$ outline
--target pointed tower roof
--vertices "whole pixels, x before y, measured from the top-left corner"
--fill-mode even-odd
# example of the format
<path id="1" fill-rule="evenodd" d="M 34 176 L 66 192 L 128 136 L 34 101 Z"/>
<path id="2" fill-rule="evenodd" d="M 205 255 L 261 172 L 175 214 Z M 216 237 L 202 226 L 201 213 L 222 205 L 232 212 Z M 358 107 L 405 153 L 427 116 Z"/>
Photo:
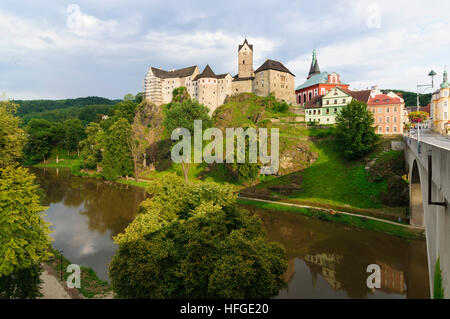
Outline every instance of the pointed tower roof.
<path id="1" fill-rule="evenodd" d="M 202 73 L 196 76 L 195 81 L 201 78 L 217 78 L 216 74 L 213 71 L 209 65 L 210 64 L 207 64 Z"/>
<path id="2" fill-rule="evenodd" d="M 312 76 L 316 74 L 320 74 L 320 69 L 318 64 L 316 51 L 314 48 L 313 53 L 312 61 L 309 73 L 307 78 L 309 79 Z"/>
<path id="3" fill-rule="evenodd" d="M 246 37 L 243 43 L 243 44 L 238 46 L 238 51 L 240 51 L 242 47 L 243 47 L 246 43 L 253 52 L 253 45 L 249 44 L 247 40 L 247 39 Z"/>

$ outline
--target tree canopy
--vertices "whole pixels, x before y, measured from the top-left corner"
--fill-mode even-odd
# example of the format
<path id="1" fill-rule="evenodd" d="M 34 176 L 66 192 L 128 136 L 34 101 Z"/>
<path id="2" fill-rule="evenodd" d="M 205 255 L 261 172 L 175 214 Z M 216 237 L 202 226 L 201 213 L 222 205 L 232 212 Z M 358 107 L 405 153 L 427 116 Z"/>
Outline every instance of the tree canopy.
<path id="1" fill-rule="evenodd" d="M 165 135 L 169 138 L 174 130 L 178 128 L 184 128 L 188 130 L 193 137 L 194 131 L 194 120 L 202 120 L 202 129 L 204 130 L 212 126 L 212 120 L 208 114 L 209 110 L 206 106 L 202 105 L 198 101 L 179 97 L 176 93 L 184 96 L 185 92 L 184 90 L 174 91 L 172 102 L 168 104 L 164 110 L 164 119 L 163 123 L 165 128 Z M 188 182 L 189 163 L 181 163 L 186 182 Z M 183 102 L 175 102 L 179 100 Z"/>
<path id="2" fill-rule="evenodd" d="M 337 137 L 341 148 L 345 157 L 352 159 L 360 158 L 372 149 L 374 145 L 378 140 L 378 136 L 375 132 L 375 127 L 373 126 L 374 120 L 372 113 L 369 110 L 366 103 L 356 100 L 352 100 L 349 104 L 348 103 L 336 117 L 337 127 Z"/>
<path id="3" fill-rule="evenodd" d="M 115 240 L 119 248 L 110 265 L 109 272 L 115 292 L 122 298 L 267 298 L 275 296 L 284 285 L 281 276 L 286 271 L 287 265 L 284 249 L 280 244 L 267 242 L 259 219 L 236 206 L 236 198 L 230 188 L 213 183 L 206 183 L 195 185 L 186 184 L 178 177 L 166 176 L 163 180 L 157 181 L 149 187 L 149 192 L 153 197 L 144 201 L 136 218 L 127 228 L 124 233 L 118 235 Z"/>
<path id="4" fill-rule="evenodd" d="M 0 276 L 9 275 L 20 269 L 29 268 L 39 264 L 51 255 L 48 249 L 50 244 L 48 235 L 50 232 L 49 225 L 42 217 L 42 212 L 46 208 L 41 206 L 34 175 L 30 174 L 27 168 L 9 166 L 0 170 L 0 254 L 2 258 L 0 265 Z"/>
<path id="5" fill-rule="evenodd" d="M 109 180 L 114 180 L 121 176 L 132 176 L 134 171 L 133 161 L 131 155 L 130 142 L 131 144 L 131 124 L 124 118 L 120 118 L 109 128 L 104 140 L 104 150 L 102 164 L 104 177 Z"/>
<path id="6" fill-rule="evenodd" d="M 23 155 L 22 151 L 26 140 L 25 133 L 19 126 L 20 124 L 20 119 L 14 116 L 14 115 L 17 110 L 18 105 L 7 101 L 2 101 L 0 104 L 0 167 L 4 167 L 8 165 L 11 165 L 19 160 Z"/>

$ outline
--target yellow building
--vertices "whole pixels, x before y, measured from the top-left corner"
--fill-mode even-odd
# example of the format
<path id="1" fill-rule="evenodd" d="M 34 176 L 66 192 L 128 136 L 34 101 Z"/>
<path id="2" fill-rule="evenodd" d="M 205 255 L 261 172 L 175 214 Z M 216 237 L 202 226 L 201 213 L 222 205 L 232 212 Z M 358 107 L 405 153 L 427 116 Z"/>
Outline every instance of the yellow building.
<path id="1" fill-rule="evenodd" d="M 432 96 L 430 113 L 432 124 L 432 130 L 437 133 L 445 135 L 449 134 L 450 127 L 449 116 L 450 92 L 450 84 L 448 81 L 448 74 L 445 70 L 443 76 L 443 81 L 438 91 L 434 92 Z"/>

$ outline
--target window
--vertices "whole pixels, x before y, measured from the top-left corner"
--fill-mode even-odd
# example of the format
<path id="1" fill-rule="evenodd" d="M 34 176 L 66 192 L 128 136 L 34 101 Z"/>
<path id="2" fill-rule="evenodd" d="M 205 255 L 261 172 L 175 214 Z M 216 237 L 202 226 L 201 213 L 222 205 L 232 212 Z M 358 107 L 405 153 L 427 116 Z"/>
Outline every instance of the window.
<path id="1" fill-rule="evenodd" d="M 329 100 L 328 101 L 327 99 L 326 104 L 329 105 Z"/>
<path id="2" fill-rule="evenodd" d="M 394 107 L 393 110 L 393 112 L 397 112 L 397 107 Z"/>
<path id="3" fill-rule="evenodd" d="M 380 117 L 378 117 L 378 122 L 381 123 L 382 122 L 382 118 Z"/>
<path id="4" fill-rule="evenodd" d="M 343 103 L 345 104 L 346 103 L 346 99 L 343 99 Z"/>
<path id="5" fill-rule="evenodd" d="M 386 113 L 389 113 L 389 107 L 386 108 Z"/>
<path id="6" fill-rule="evenodd" d="M 380 108 L 382 107 L 378 108 L 378 113 L 382 113 L 382 108 Z"/>
<path id="7" fill-rule="evenodd" d="M 389 126 L 386 126 L 386 133 L 390 132 L 390 130 Z"/>
<path id="8" fill-rule="evenodd" d="M 326 109 L 326 114 L 329 114 L 329 109 Z"/>
<path id="9" fill-rule="evenodd" d="M 390 121 L 390 119 L 388 115 L 386 118 L 386 123 L 389 123 Z"/>
<path id="10" fill-rule="evenodd" d="M 397 126 L 393 126 L 393 131 L 396 132 L 397 132 Z"/>
<path id="11" fill-rule="evenodd" d="M 381 133 L 382 132 L 382 128 L 380 125 L 378 128 L 378 132 Z"/>
<path id="12" fill-rule="evenodd" d="M 447 120 L 448 118 L 448 113 L 446 112 L 444 112 L 444 119 Z"/>
<path id="13" fill-rule="evenodd" d="M 338 100 L 334 100 L 334 104 L 337 104 Z"/>
<path id="14" fill-rule="evenodd" d="M 337 113 L 337 108 L 334 108 L 334 113 Z"/>

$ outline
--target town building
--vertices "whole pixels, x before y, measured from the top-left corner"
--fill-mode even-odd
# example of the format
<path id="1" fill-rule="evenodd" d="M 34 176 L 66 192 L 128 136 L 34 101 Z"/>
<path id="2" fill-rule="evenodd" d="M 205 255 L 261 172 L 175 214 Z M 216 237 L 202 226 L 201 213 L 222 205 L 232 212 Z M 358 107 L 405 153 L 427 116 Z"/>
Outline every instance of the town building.
<path id="1" fill-rule="evenodd" d="M 336 116 L 343 110 L 341 109 L 354 99 L 367 103 L 368 103 L 371 92 L 371 90 L 357 91 L 351 91 L 347 89 L 338 87 L 334 87 L 326 94 L 317 96 L 305 104 L 305 121 L 308 123 L 315 123 L 329 125 L 336 124 Z"/>
<path id="2" fill-rule="evenodd" d="M 296 87 L 295 91 L 296 101 L 299 104 L 304 105 L 319 96 L 323 96 L 330 91 L 335 87 L 337 87 L 345 89 L 349 89 L 349 84 L 341 83 L 339 75 L 335 72 L 329 73 L 325 72 L 321 72 L 319 67 L 317 57 L 316 50 L 313 50 L 312 62 L 308 76 L 306 81 L 302 84 Z"/>
<path id="3" fill-rule="evenodd" d="M 441 134 L 446 135 L 450 134 L 449 108 L 450 98 L 450 84 L 448 81 L 448 74 L 445 70 L 443 76 L 443 81 L 440 86 L 439 90 L 438 90 L 432 94 L 430 113 L 432 129 L 435 132 Z"/>
<path id="4" fill-rule="evenodd" d="M 195 99 L 209 108 L 211 113 L 219 106 L 223 104 L 227 96 L 242 93 L 253 93 L 260 96 L 269 96 L 271 93 L 276 99 L 285 101 L 291 104 L 295 104 L 295 95 L 294 91 L 295 83 L 294 79 L 295 75 L 286 68 L 281 62 L 267 59 L 255 72 L 253 68 L 253 46 L 245 39 L 244 43 L 238 46 L 238 74 L 233 77 L 228 73 L 216 75 L 208 64 L 200 74 L 198 66 L 193 66 L 177 70 L 166 71 L 158 68 L 150 67 L 147 72 L 144 82 L 144 98 L 158 105 L 170 103 L 172 96 L 172 92 L 176 87 L 185 86 L 192 99 Z"/>
<path id="5" fill-rule="evenodd" d="M 378 134 L 386 135 L 397 134 L 403 134 L 404 120 L 404 99 L 392 92 L 384 94 L 376 87 L 374 87 L 371 92 L 369 101 L 368 102 L 368 107 L 371 111 L 374 117 L 374 125 Z"/>

